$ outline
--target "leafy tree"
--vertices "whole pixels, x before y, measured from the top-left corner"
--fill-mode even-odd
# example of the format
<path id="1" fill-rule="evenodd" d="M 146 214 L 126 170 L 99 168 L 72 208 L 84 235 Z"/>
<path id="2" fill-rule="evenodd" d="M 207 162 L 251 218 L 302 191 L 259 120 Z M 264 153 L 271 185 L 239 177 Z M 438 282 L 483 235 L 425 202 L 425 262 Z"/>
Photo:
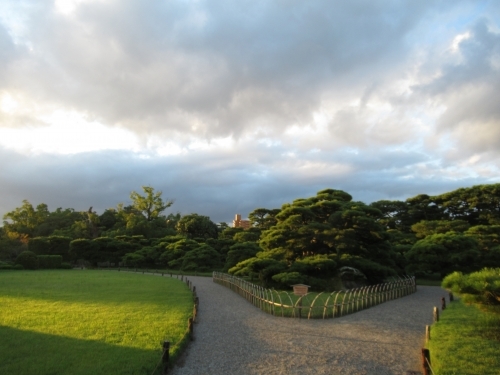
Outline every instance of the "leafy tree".
<path id="1" fill-rule="evenodd" d="M 193 240 L 187 239 L 183 239 L 172 243 L 164 243 L 163 247 L 165 251 L 161 255 L 159 260 L 163 264 L 173 268 L 180 268 L 182 264 L 182 259 L 186 253 L 190 251 L 199 247 L 199 243 Z"/>
<path id="2" fill-rule="evenodd" d="M 230 227 L 229 226 L 226 222 L 221 222 L 217 224 L 218 230 L 219 234 L 220 233 L 226 229 Z"/>
<path id="3" fill-rule="evenodd" d="M 264 251 L 258 254 L 256 258 L 265 259 L 273 259 L 286 265 L 288 269 L 276 269 L 277 273 L 299 272 L 318 287 L 320 283 L 324 285 L 336 275 L 335 267 L 326 267 L 328 273 L 307 274 L 309 269 L 302 263 L 316 261 L 332 265 L 336 263 L 331 256 L 341 257 L 346 254 L 362 258 L 374 263 L 381 263 L 391 268 L 396 267 L 396 255 L 391 249 L 388 235 L 384 228 L 377 220 L 382 214 L 378 209 L 368 206 L 361 202 L 353 202 L 350 195 L 342 191 L 331 189 L 326 189 L 319 192 L 313 197 L 305 199 L 297 199 L 291 204 L 285 204 L 276 216 L 276 225 L 263 232 L 258 242 Z M 262 261 L 252 260 L 247 263 L 239 264 L 231 269 L 230 272 L 254 272 L 255 264 L 260 265 Z M 380 272 L 369 274 L 374 276 L 372 282 L 378 279 Z M 264 268 L 265 274 L 269 274 L 270 269 Z M 318 282 L 318 277 L 324 281 Z"/>
<path id="4" fill-rule="evenodd" d="M 408 261 L 407 272 L 411 274 L 414 273 L 418 276 L 423 276 L 430 273 L 432 274 L 437 273 L 443 277 L 447 274 L 455 270 L 464 271 L 468 271 L 474 268 L 479 255 L 476 241 L 470 237 L 452 232 L 431 235 L 415 243 L 412 248 L 406 255 Z"/>
<path id="5" fill-rule="evenodd" d="M 227 255 L 225 264 L 224 269 L 227 270 L 237 265 L 238 263 L 250 258 L 255 257 L 258 252 L 262 250 L 255 242 L 243 242 L 241 243 L 237 243 L 231 246 Z"/>
<path id="6" fill-rule="evenodd" d="M 185 216 L 181 218 L 177 224 L 176 228 L 179 233 L 184 235 L 190 238 L 206 238 L 204 239 L 212 238 L 216 239 L 218 236 L 218 232 L 217 225 L 211 221 L 209 217 L 196 214 L 191 214 Z"/>
<path id="7" fill-rule="evenodd" d="M 477 243 L 481 255 L 478 261 L 482 267 L 495 267 L 500 265 L 500 225 L 479 225 L 470 228 L 463 234 L 474 239 Z"/>
<path id="8" fill-rule="evenodd" d="M 46 204 L 39 204 L 35 209 L 29 201 L 23 199 L 23 205 L 17 208 L 13 211 L 9 212 L 4 215 L 4 229 L 9 238 L 21 239 L 27 239 L 35 234 L 35 229 L 46 220 L 49 215 L 49 212 Z"/>
<path id="9" fill-rule="evenodd" d="M 72 226 L 77 222 L 83 220 L 83 216 L 81 212 L 76 212 L 72 209 L 63 209 L 59 207 L 53 212 L 49 212 L 43 221 L 35 229 L 33 236 L 38 236 L 36 237 L 54 235 L 66 237 L 74 237 L 72 231 Z"/>
<path id="10" fill-rule="evenodd" d="M 249 213 L 249 219 L 253 227 L 263 230 L 269 229 L 277 223 L 276 216 L 280 211 L 279 209 L 272 209 L 258 208 Z"/>
<path id="11" fill-rule="evenodd" d="M 397 201 L 383 200 L 371 203 L 369 206 L 374 208 L 380 211 L 381 215 L 377 220 L 380 224 L 386 228 L 400 231 L 405 232 L 409 232 L 411 224 L 408 212 L 409 210 L 409 206 L 407 202 Z"/>
<path id="12" fill-rule="evenodd" d="M 272 283 L 272 277 L 275 275 L 286 271 L 288 267 L 286 263 L 282 261 L 280 261 L 270 258 L 253 257 L 239 263 L 235 266 L 229 269 L 229 273 L 231 273 L 237 276 L 257 276 L 266 288 L 271 281 Z"/>
<path id="13" fill-rule="evenodd" d="M 439 220 L 427 221 L 423 220 L 411 226 L 412 231 L 415 233 L 416 237 L 420 239 L 432 234 L 442 233 L 446 233 L 451 231 L 461 233 L 465 232 L 470 226 L 468 222 L 463 220 Z"/>
<path id="14" fill-rule="evenodd" d="M 234 240 L 230 239 L 220 238 L 220 237 L 216 239 L 210 238 L 204 240 L 204 244 L 205 243 L 213 248 L 219 252 L 223 258 L 225 258 L 230 250 L 231 246 L 235 244 L 236 243 Z"/>
<path id="15" fill-rule="evenodd" d="M 384 282 L 385 279 L 389 277 L 393 277 L 397 275 L 394 269 L 383 264 L 364 258 L 357 256 L 353 256 L 348 254 L 344 254 L 338 260 L 339 268 L 346 267 L 350 267 L 360 271 L 364 274 L 369 282 L 373 284 L 378 284 Z"/>
<path id="16" fill-rule="evenodd" d="M 187 252 L 181 259 L 182 261 L 181 269 L 184 271 L 192 271 L 196 270 L 202 272 L 217 270 L 221 268 L 222 266 L 220 254 L 214 249 L 210 246 L 206 244 L 201 244 L 196 248 Z"/>
<path id="17" fill-rule="evenodd" d="M 137 211 L 142 213 L 148 222 L 153 220 L 159 217 L 162 212 L 173 204 L 173 200 L 163 201 L 161 191 L 155 192 L 153 187 L 146 186 L 142 186 L 143 191 L 146 195 L 141 195 L 134 191 L 131 193 L 130 197 L 132 200 L 132 205 Z"/>
<path id="18" fill-rule="evenodd" d="M 233 236 L 233 240 L 237 242 L 257 242 L 259 239 L 261 234 L 261 230 L 257 228 L 250 228 L 248 229 L 237 233 Z"/>
<path id="19" fill-rule="evenodd" d="M 233 240 L 233 239 L 236 234 L 244 231 L 244 228 L 238 227 L 227 227 L 223 229 L 222 232 L 219 232 L 219 238 L 224 239 L 228 239 Z"/>
<path id="20" fill-rule="evenodd" d="M 102 262 L 106 262 L 119 263 L 123 256 L 128 253 L 136 251 L 140 249 L 140 245 L 132 243 L 126 241 L 122 241 L 107 237 L 100 237 L 93 240 L 98 246 L 97 253 L 94 253 L 94 259 L 86 259 L 95 264 Z"/>
<path id="21" fill-rule="evenodd" d="M 103 230 L 111 230 L 117 224 L 118 220 L 117 215 L 117 211 L 114 209 L 106 209 L 99 217 L 99 222 Z"/>
<path id="22" fill-rule="evenodd" d="M 434 198 L 428 195 L 424 194 L 420 194 L 416 196 L 405 200 L 408 205 L 408 218 L 411 223 L 416 223 L 423 220 L 429 221 L 432 220 L 440 220 L 445 217 L 444 211 L 436 202 Z"/>
<path id="23" fill-rule="evenodd" d="M 471 227 L 463 234 L 475 239 L 477 241 L 479 249 L 486 252 L 491 249 L 500 245 L 500 225 L 480 225 Z"/>

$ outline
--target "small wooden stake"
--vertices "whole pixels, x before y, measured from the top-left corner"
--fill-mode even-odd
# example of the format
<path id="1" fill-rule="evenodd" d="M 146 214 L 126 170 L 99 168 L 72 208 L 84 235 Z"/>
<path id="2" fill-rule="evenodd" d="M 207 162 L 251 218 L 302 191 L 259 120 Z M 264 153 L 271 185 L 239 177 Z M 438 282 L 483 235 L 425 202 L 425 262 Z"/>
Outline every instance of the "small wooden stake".
<path id="1" fill-rule="evenodd" d="M 424 375 L 429 375 L 431 374 L 430 365 L 430 353 L 429 349 L 422 348 L 421 352 L 422 354 L 422 366 L 424 371 Z"/>
<path id="2" fill-rule="evenodd" d="M 193 318 L 189 318 L 188 321 L 188 328 L 191 341 L 195 340 L 194 339 L 193 330 Z"/>
<path id="3" fill-rule="evenodd" d="M 167 374 L 168 365 L 169 361 L 169 354 L 170 342 L 168 341 L 164 341 L 163 344 L 163 353 L 162 357 L 163 369 L 163 374 Z"/>
<path id="4" fill-rule="evenodd" d="M 431 338 L 431 326 L 427 325 L 426 326 L 426 342 L 428 342 Z"/>
<path id="5" fill-rule="evenodd" d="M 441 300 L 441 310 L 445 310 L 446 308 L 446 302 L 445 297 L 442 297 Z"/>
<path id="6" fill-rule="evenodd" d="M 439 311 L 437 307 L 434 307 L 433 312 L 433 320 L 434 322 L 438 322 L 439 320 Z"/>

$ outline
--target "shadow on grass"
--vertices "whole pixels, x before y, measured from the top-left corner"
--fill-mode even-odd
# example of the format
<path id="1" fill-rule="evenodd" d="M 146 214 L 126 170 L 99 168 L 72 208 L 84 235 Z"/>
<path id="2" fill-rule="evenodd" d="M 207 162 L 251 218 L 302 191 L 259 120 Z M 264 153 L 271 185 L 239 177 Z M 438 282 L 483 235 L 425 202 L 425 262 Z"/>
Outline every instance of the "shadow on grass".
<path id="1" fill-rule="evenodd" d="M 158 350 L 148 350 L 112 345 L 97 341 L 84 340 L 20 330 L 10 327 L 0 326 L 0 374 L 7 374 L 26 375 L 30 374 L 45 375 L 61 375 L 65 374 L 80 375 L 116 375 L 151 375 L 161 358 L 161 346 L 158 342 Z M 162 365 L 160 364 L 155 374 L 161 374 Z"/>

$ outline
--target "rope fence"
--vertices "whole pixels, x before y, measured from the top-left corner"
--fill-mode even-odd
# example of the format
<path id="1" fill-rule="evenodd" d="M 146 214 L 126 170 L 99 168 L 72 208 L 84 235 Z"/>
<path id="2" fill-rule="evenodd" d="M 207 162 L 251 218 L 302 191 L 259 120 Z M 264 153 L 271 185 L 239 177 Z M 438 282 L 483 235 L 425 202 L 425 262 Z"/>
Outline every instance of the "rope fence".
<path id="1" fill-rule="evenodd" d="M 324 292 L 319 293 L 311 292 L 301 296 L 296 295 L 290 292 L 264 288 L 237 277 L 219 272 L 213 272 L 213 281 L 230 289 L 257 307 L 266 312 L 276 316 L 313 319 L 323 319 L 341 317 L 394 299 L 403 297 L 416 292 L 416 285 L 415 278 L 408 276 L 386 283 L 339 291 L 330 293 Z"/>

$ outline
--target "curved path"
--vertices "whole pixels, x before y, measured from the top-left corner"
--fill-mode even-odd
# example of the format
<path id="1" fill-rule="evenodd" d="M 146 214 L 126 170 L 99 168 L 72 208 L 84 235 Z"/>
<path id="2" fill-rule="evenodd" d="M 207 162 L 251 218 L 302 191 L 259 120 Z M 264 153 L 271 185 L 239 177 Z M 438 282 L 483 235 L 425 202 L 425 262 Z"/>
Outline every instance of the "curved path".
<path id="1" fill-rule="evenodd" d="M 247 375 L 264 374 L 268 375 L 289 374 L 311 375 L 332 374 L 354 375 L 420 374 L 420 348 L 424 345 L 425 325 L 432 323 L 432 308 L 440 305 L 440 299 L 446 294 L 441 288 L 420 286 L 415 294 L 387 302 L 369 309 L 339 318 L 324 320 L 305 320 L 276 317 L 263 312 L 229 289 L 213 282 L 209 277 L 189 277 L 196 289 L 200 300 L 198 316 L 194 329 L 194 340 L 183 357 L 172 371 L 172 375 L 220 375 L 224 374 Z"/>

